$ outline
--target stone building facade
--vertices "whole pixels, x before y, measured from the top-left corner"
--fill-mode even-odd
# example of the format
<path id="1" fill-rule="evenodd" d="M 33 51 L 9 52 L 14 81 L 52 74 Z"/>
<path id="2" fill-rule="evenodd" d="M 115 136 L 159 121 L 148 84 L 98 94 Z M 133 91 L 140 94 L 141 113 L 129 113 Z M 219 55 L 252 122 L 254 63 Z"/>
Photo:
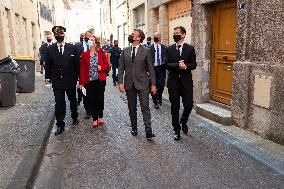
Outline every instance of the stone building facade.
<path id="1" fill-rule="evenodd" d="M 114 40 L 118 40 L 119 42 L 119 46 L 123 48 L 129 45 L 128 41 L 129 29 L 130 27 L 128 23 L 129 23 L 130 16 L 129 13 L 129 6 L 128 1 L 124 0 L 118 0 L 116 4 L 114 6 L 114 29 Z"/>
<path id="2" fill-rule="evenodd" d="M 192 21 L 191 12 L 191 0 L 160 0 L 156 1 L 144 0 L 116 0 L 118 1 L 101 0 L 101 28 L 102 32 L 101 37 L 103 39 L 118 39 L 120 47 L 124 47 L 129 45 L 127 41 L 127 37 L 134 28 L 138 28 L 144 31 L 146 37 L 153 37 L 153 35 L 156 31 L 160 31 L 162 34 L 162 42 L 167 45 L 173 43 L 172 35 L 174 27 L 182 25 L 186 28 L 187 32 L 186 41 L 191 44 L 191 25 Z"/>
<path id="3" fill-rule="evenodd" d="M 146 38 L 149 34 L 148 33 L 149 28 L 148 21 L 148 1 L 146 0 L 130 0 L 128 1 L 129 5 L 129 16 L 130 14 L 129 23 L 129 28 L 130 32 L 135 28 L 141 29 L 145 34 Z"/>
<path id="4" fill-rule="evenodd" d="M 19 0 L 5 0 L 0 2 L 0 59 L 8 55 L 17 56 L 26 56 L 37 57 L 37 50 L 40 45 L 41 40 L 40 39 L 38 21 L 37 5 L 37 1 L 25 0 L 17 1 Z"/>
<path id="5" fill-rule="evenodd" d="M 128 37 L 130 30 L 130 16 L 129 1 L 127 0 L 115 0 L 117 1 L 102 0 L 101 7 L 102 12 L 101 13 L 102 38 L 103 42 L 107 42 L 104 40 L 110 39 L 110 40 L 112 44 L 114 40 L 119 40 L 119 47 L 123 48 L 129 45 L 128 41 Z"/>
<path id="6" fill-rule="evenodd" d="M 191 25 L 192 21 L 191 12 L 191 0 L 159 0 L 155 1 L 148 1 L 148 6 L 149 14 L 148 19 L 149 27 L 148 32 L 151 37 L 157 31 L 161 32 L 162 43 L 167 45 L 170 44 L 174 44 L 172 36 L 174 28 L 181 25 L 185 27 L 187 32 L 186 39 L 184 40 L 188 43 L 191 43 Z"/>
<path id="7" fill-rule="evenodd" d="M 38 60 L 38 50 L 41 44 L 41 41 L 44 41 L 46 36 L 51 29 L 53 25 L 57 24 L 59 25 L 68 26 L 68 22 L 66 18 L 68 10 L 70 10 L 70 8 L 67 0 L 1 0 L 0 5 L 0 59 L 8 55 L 12 55 L 13 57 L 24 56 L 28 56 Z"/>
<path id="8" fill-rule="evenodd" d="M 200 104 L 209 103 L 222 105 L 227 104 L 231 112 L 232 118 L 235 124 L 240 127 L 254 132 L 264 137 L 279 143 L 284 144 L 284 37 L 284 16 L 283 12 L 284 8 L 284 3 L 280 0 L 271 1 L 267 0 L 193 0 L 193 27 L 192 42 L 196 50 L 198 67 L 194 72 L 194 97 L 195 103 Z"/>
<path id="9" fill-rule="evenodd" d="M 51 34 L 51 29 L 55 24 L 55 20 L 53 11 L 55 8 L 55 7 L 52 0 L 39 0 L 38 3 L 37 8 L 38 6 L 38 12 L 39 22 L 38 22 L 40 30 L 40 39 L 43 41 L 45 41 L 47 36 Z"/>
<path id="10" fill-rule="evenodd" d="M 101 0 L 100 3 L 100 21 L 101 35 L 101 39 L 104 44 L 107 41 L 104 41 L 110 39 L 112 43 L 113 39 L 114 31 L 114 10 L 115 5 L 113 1 L 109 0 Z"/>

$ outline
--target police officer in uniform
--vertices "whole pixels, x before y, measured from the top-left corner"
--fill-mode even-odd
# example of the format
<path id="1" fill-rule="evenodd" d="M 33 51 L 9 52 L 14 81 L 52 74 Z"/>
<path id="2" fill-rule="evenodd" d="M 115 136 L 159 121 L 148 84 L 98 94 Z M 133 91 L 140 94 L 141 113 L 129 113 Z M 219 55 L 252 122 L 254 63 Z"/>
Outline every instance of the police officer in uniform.
<path id="1" fill-rule="evenodd" d="M 71 116 L 73 120 L 73 125 L 75 126 L 79 124 L 78 117 L 76 98 L 76 85 L 77 79 L 79 75 L 80 61 L 80 57 L 77 50 L 76 46 L 69 43 L 65 43 L 64 40 L 66 29 L 61 26 L 55 26 L 51 29 L 53 33 L 57 42 L 49 47 L 47 51 L 46 70 L 45 78 L 47 83 L 52 83 L 55 99 L 55 112 L 57 128 L 55 135 L 61 134 L 65 129 L 65 124 L 64 120 L 66 113 L 66 108 L 65 95 L 66 93 L 70 102 Z"/>

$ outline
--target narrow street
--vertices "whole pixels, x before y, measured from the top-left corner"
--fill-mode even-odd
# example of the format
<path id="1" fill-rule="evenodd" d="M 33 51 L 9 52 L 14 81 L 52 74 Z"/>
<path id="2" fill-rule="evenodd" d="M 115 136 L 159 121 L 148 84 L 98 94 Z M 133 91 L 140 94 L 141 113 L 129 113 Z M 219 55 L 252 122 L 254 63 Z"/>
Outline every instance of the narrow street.
<path id="1" fill-rule="evenodd" d="M 91 120 L 84 120 L 83 104 L 80 105 L 80 123 L 78 127 L 68 126 L 63 135 L 54 137 L 55 126 L 51 135 L 40 171 L 34 189 L 51 188 L 105 188 L 109 189 L 116 188 L 138 188 L 146 188 L 168 189 L 185 188 L 280 188 L 284 186 L 284 178 L 280 175 L 245 155 L 211 134 L 203 130 L 199 125 L 204 121 L 192 114 L 188 123 L 190 128 L 189 136 L 182 135 L 182 140 L 178 142 L 174 141 L 172 137 L 173 133 L 170 118 L 169 106 L 165 104 L 160 110 L 155 110 L 151 102 L 152 124 L 156 137 L 151 141 L 146 140 L 140 109 L 138 107 L 138 136 L 134 137 L 130 134 L 130 127 L 127 106 L 125 96 L 119 93 L 117 88 L 108 80 L 105 95 L 105 115 L 106 125 L 93 129 L 91 125 Z M 71 125 L 70 116 L 67 117 L 67 125 Z"/>

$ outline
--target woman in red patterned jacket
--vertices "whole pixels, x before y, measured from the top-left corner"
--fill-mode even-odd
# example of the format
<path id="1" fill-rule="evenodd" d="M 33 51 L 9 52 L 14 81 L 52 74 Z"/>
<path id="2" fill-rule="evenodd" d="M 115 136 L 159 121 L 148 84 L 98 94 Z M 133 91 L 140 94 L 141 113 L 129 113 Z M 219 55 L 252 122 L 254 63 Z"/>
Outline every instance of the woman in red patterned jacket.
<path id="1" fill-rule="evenodd" d="M 104 123 L 103 115 L 104 105 L 104 94 L 106 83 L 106 72 L 109 67 L 109 65 L 106 54 L 100 47 L 100 43 L 98 39 L 93 36 L 89 38 L 88 42 L 89 50 L 83 53 L 81 57 L 80 66 L 80 77 L 79 81 L 81 91 L 84 85 L 86 89 L 86 95 L 87 101 L 90 105 L 90 109 L 93 120 L 93 124 L 92 125 L 94 129 L 99 125 L 103 125 Z"/>

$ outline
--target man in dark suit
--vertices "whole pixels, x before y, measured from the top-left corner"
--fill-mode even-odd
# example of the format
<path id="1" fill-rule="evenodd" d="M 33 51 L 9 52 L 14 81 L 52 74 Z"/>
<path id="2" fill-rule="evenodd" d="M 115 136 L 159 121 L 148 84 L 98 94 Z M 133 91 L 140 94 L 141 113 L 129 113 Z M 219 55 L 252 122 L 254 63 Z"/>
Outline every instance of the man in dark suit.
<path id="1" fill-rule="evenodd" d="M 76 84 L 79 74 L 80 62 L 80 58 L 76 46 L 69 43 L 65 43 L 64 40 L 66 29 L 61 26 L 55 26 L 51 29 L 54 35 L 57 42 L 49 47 L 47 51 L 46 72 L 45 79 L 46 77 L 46 83 L 52 83 L 55 99 L 55 112 L 57 128 L 55 135 L 61 134 L 65 129 L 65 124 L 64 120 L 66 113 L 65 92 L 70 102 L 71 116 L 73 120 L 73 125 L 78 125 L 78 116 L 76 100 Z"/>
<path id="2" fill-rule="evenodd" d="M 47 39 L 47 42 L 42 44 L 40 48 L 39 47 L 40 58 L 40 62 L 41 68 L 40 73 L 43 74 L 43 69 L 45 65 L 47 53 L 47 49 L 51 44 L 52 46 L 52 36 L 50 35 L 48 35 L 46 41 Z"/>
<path id="3" fill-rule="evenodd" d="M 89 50 L 89 48 L 87 44 L 88 41 L 90 36 L 94 35 L 93 34 L 92 32 L 88 30 L 87 32 L 84 33 L 86 34 L 82 33 L 80 35 L 80 42 L 79 42 L 75 44 L 78 50 L 79 55 L 81 56 L 84 53 L 82 52 L 87 52 L 85 51 Z"/>
<path id="4" fill-rule="evenodd" d="M 82 54 L 88 50 L 89 50 L 87 43 L 89 39 L 89 37 L 93 35 L 91 32 L 92 31 L 88 31 L 84 33 L 81 33 L 80 36 L 80 42 L 79 42 L 75 44 L 78 50 L 78 51 L 80 58 Z M 82 91 L 78 88 L 77 91 L 78 98 L 77 101 L 77 106 L 79 106 L 83 98 L 83 100 L 84 108 L 86 112 L 85 119 L 90 119 L 91 117 L 91 111 L 89 105 L 91 104 L 88 101 L 87 97 L 83 95 Z"/>
<path id="5" fill-rule="evenodd" d="M 180 129 L 186 134 L 188 133 L 187 121 L 190 113 L 191 113 L 193 105 L 193 84 L 191 70 L 193 70 L 197 67 L 196 60 L 196 56 L 194 47 L 184 42 L 186 31 L 184 27 L 180 26 L 174 29 L 174 34 L 173 36 L 175 43 L 167 48 L 165 54 L 165 64 L 166 68 L 169 72 L 168 76 L 167 85 L 169 93 L 169 97 L 171 104 L 172 124 L 174 128 L 175 134 L 173 139 L 177 141 L 180 140 Z M 180 98 L 181 96 L 184 108 L 180 121 L 179 119 Z M 180 123 L 183 127 L 181 128 Z"/>
<path id="6" fill-rule="evenodd" d="M 161 43 L 161 36 L 160 32 L 156 32 L 154 35 L 154 40 L 155 44 L 151 45 L 150 48 L 151 53 L 154 64 L 154 68 L 156 77 L 157 89 L 157 94 L 153 95 L 152 93 L 153 104 L 154 102 L 154 107 L 157 109 L 159 109 L 159 105 L 162 105 L 162 96 L 165 84 L 166 75 L 165 62 L 165 52 L 166 46 L 162 44 Z"/>
<path id="7" fill-rule="evenodd" d="M 79 55 L 81 56 L 84 51 L 85 53 L 87 46 L 86 44 L 84 47 L 85 40 L 84 42 L 85 36 L 84 32 L 83 34 L 82 32 L 80 35 L 80 41 L 75 44 L 78 50 Z"/>
<path id="8" fill-rule="evenodd" d="M 131 132 L 133 136 L 137 136 L 137 94 L 139 98 L 146 134 L 146 138 L 150 139 L 155 136 L 152 131 L 151 124 L 151 116 L 149 106 L 149 77 L 151 84 L 151 92 L 155 94 L 157 90 L 156 87 L 156 82 L 154 68 L 151 56 L 150 50 L 142 46 L 141 44 L 145 38 L 144 32 L 136 28 L 132 33 L 132 35 L 129 40 L 132 44 L 131 47 L 124 48 L 121 54 L 119 68 L 118 76 L 118 80 L 119 88 L 120 92 L 126 92 L 128 104 L 130 118 L 132 130 Z"/>
<path id="9" fill-rule="evenodd" d="M 112 49 L 110 51 L 110 59 L 112 66 L 112 71 L 113 85 L 116 86 L 116 84 L 118 81 L 117 74 L 117 70 L 119 65 L 119 61 L 121 52 L 121 48 L 119 47 L 118 46 L 118 40 L 114 40 L 114 45 Z"/>

